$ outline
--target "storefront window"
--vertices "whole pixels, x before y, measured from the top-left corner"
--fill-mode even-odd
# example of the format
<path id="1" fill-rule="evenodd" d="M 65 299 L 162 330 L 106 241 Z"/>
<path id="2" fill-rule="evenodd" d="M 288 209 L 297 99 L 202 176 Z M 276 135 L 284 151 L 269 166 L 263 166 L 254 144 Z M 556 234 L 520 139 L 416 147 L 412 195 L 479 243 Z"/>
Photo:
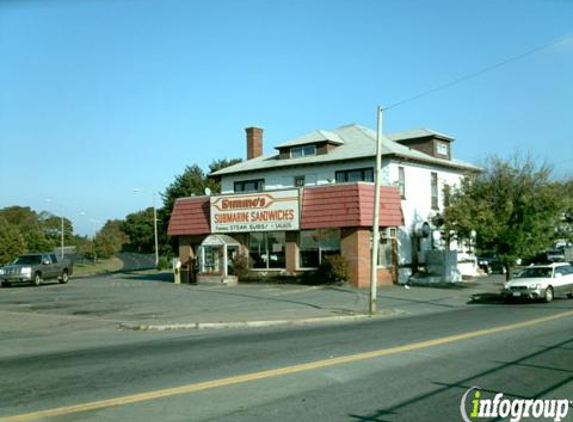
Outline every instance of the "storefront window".
<path id="1" fill-rule="evenodd" d="M 300 231 L 299 240 L 299 268 L 314 268 L 318 267 L 324 258 L 329 255 L 340 254 L 340 229 L 318 229 L 316 230 L 304 230 Z"/>
<path id="2" fill-rule="evenodd" d="M 274 268 L 281 269 L 285 268 L 285 245 L 286 241 L 284 232 L 254 232 L 249 234 L 248 242 L 249 248 L 249 254 L 252 260 L 254 269 L 265 269 Z"/>

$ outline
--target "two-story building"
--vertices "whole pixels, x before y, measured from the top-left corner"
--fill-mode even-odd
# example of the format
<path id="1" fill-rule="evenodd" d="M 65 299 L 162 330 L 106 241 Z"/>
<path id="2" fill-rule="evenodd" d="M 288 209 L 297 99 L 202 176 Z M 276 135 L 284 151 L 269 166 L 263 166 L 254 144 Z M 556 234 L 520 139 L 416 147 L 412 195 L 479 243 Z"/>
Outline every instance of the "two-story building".
<path id="1" fill-rule="evenodd" d="M 196 265 L 199 280 L 232 280 L 232 259 L 238 254 L 249 255 L 254 272 L 293 274 L 317 268 L 324 257 L 330 254 L 340 254 L 349 262 L 350 280 L 355 286 L 366 287 L 369 282 L 372 236 L 376 142 L 376 131 L 354 124 L 331 130 L 317 130 L 301 137 L 278 144 L 274 154 L 263 155 L 263 129 L 252 127 L 246 129 L 247 160 L 210 174 L 221 181 L 221 195 L 181 198 L 176 201 L 169 227 L 169 234 L 178 237 L 180 258 L 184 265 Z M 398 270 L 423 263 L 423 251 L 435 247 L 431 233 L 431 218 L 443 208 L 443 190 L 446 185 L 456 187 L 467 172 L 479 172 L 479 167 L 452 158 L 452 137 L 425 129 L 385 135 L 382 148 L 382 176 L 378 276 L 379 284 L 396 282 Z"/>

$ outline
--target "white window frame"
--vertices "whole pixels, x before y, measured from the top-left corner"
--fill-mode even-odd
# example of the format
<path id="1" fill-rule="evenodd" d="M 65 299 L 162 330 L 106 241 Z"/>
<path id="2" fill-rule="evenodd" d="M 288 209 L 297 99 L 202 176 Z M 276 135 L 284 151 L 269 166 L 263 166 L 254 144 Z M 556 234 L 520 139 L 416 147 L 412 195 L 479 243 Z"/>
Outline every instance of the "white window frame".
<path id="1" fill-rule="evenodd" d="M 300 158 L 306 156 L 310 156 L 317 155 L 317 150 L 316 145 L 312 144 L 310 145 L 304 145 L 290 148 L 290 157 L 293 158 Z"/>
<path id="2" fill-rule="evenodd" d="M 445 156 L 448 156 L 449 154 L 449 145 L 445 142 L 438 142 L 437 147 L 437 154 Z"/>

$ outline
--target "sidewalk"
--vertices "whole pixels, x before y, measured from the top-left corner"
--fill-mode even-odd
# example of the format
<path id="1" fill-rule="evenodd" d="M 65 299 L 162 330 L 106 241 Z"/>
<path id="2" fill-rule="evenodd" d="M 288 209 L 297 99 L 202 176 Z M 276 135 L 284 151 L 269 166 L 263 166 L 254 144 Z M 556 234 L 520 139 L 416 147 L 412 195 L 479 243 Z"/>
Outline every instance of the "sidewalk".
<path id="1" fill-rule="evenodd" d="M 502 282 L 493 276 L 458 286 L 437 287 L 415 286 L 387 286 L 378 288 L 376 316 L 368 315 L 369 301 L 369 291 L 346 286 L 312 286 L 268 284 L 241 284 L 237 286 L 208 286 L 161 284 L 161 297 L 167 301 L 145 301 L 147 316 L 131 319 L 131 315 L 121 324 L 121 328 L 151 330 L 253 327 L 349 321 L 361 319 L 391 317 L 424 314 L 481 303 L 495 303 Z M 145 286 L 147 276 L 131 275 L 138 282 L 142 297 L 149 296 L 143 292 L 148 287 L 156 289 L 160 286 Z M 133 281 L 126 275 L 119 275 L 114 282 L 125 286 Z M 161 273 L 154 276 L 160 279 Z"/>

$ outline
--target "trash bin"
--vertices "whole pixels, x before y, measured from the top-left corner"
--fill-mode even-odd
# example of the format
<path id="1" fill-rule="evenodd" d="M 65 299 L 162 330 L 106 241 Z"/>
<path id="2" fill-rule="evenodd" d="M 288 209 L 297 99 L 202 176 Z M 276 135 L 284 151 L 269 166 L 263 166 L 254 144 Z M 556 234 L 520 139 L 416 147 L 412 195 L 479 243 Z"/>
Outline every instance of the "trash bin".
<path id="1" fill-rule="evenodd" d="M 181 283 L 185 283 L 189 285 L 190 281 L 191 272 L 188 266 L 181 266 L 180 271 L 180 277 Z"/>

